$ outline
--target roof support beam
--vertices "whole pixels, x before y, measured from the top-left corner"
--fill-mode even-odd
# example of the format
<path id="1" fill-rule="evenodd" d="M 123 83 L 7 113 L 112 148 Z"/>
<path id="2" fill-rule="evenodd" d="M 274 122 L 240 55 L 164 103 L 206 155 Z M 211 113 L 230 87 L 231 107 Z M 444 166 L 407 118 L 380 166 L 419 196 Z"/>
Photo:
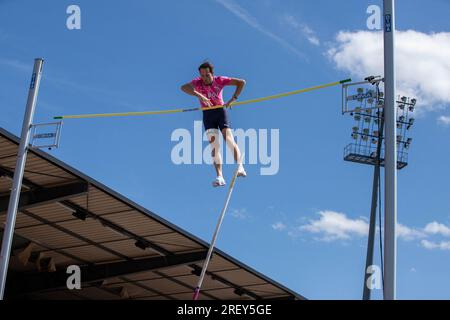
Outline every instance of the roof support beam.
<path id="1" fill-rule="evenodd" d="M 230 287 L 235 289 L 234 293 L 239 296 L 246 295 L 251 298 L 257 300 L 262 300 L 262 298 L 253 292 L 241 287 L 222 277 L 212 272 L 208 271 L 206 271 L 206 275 L 210 276 L 212 280 L 221 282 L 222 283 Z M 201 271 L 202 268 L 194 264 L 190 265 L 190 266 L 193 270 L 192 269 L 192 273 L 196 275 L 200 275 Z"/>
<path id="2" fill-rule="evenodd" d="M 172 255 L 172 252 L 155 243 L 148 240 L 139 236 L 116 224 L 90 211 L 85 209 L 70 201 L 60 201 L 60 203 L 67 207 L 72 209 L 79 213 L 97 220 L 104 226 L 109 228 L 132 239 L 136 240 L 136 246 L 144 250 L 148 248 L 163 256 L 168 256 Z"/>
<path id="3" fill-rule="evenodd" d="M 67 184 L 60 186 L 56 186 L 48 188 L 41 188 L 39 189 L 21 192 L 18 210 L 26 209 L 47 203 L 50 203 L 63 200 L 79 195 L 86 194 L 88 191 L 88 186 L 86 182 L 74 182 L 76 183 Z M 5 195 L 0 197 L 0 215 L 4 214 L 8 208 L 8 204 L 10 195 Z"/>
<path id="4" fill-rule="evenodd" d="M 12 171 L 9 169 L 3 166 L 0 166 L 0 177 L 6 177 L 12 181 L 12 180 L 14 176 L 14 171 Z M 38 186 L 29 180 L 24 177 L 22 183 L 22 185 L 29 189 L 37 189 L 40 187 Z M 16 156 L 17 156 L 17 154 L 13 155 Z"/>
<path id="5" fill-rule="evenodd" d="M 202 262 L 206 257 L 207 251 L 201 251 L 192 253 L 176 254 L 165 257 L 155 257 L 143 259 L 110 263 L 95 265 L 88 265 L 80 266 L 81 283 L 86 283 L 99 282 L 111 278 L 120 277 L 141 272 L 158 270 L 164 268 Z M 9 296 L 16 296 L 46 290 L 65 288 L 68 275 L 64 268 L 55 272 L 47 273 L 33 273 L 29 274 L 23 273 L 11 273 L 8 282 L 7 292 Z"/>

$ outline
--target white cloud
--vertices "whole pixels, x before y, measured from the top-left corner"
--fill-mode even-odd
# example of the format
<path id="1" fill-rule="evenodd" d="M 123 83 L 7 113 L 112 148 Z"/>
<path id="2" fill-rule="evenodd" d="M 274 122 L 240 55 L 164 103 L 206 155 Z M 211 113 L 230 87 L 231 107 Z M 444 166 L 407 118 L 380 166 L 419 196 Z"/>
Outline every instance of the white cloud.
<path id="1" fill-rule="evenodd" d="M 272 224 L 272 228 L 277 231 L 282 231 L 286 229 L 286 225 L 284 223 L 280 222 L 275 222 L 277 223 Z"/>
<path id="2" fill-rule="evenodd" d="M 279 44 L 286 48 L 300 57 L 305 58 L 304 54 L 298 50 L 288 42 L 272 32 L 266 28 L 252 15 L 248 11 L 232 0 L 214 0 L 225 7 L 229 11 L 243 21 L 259 32 L 270 38 Z"/>
<path id="3" fill-rule="evenodd" d="M 282 23 L 283 23 L 289 26 L 302 35 L 312 44 L 318 46 L 320 45 L 320 41 L 316 34 L 308 25 L 298 22 L 296 18 L 291 15 L 287 14 L 282 17 Z"/>
<path id="4" fill-rule="evenodd" d="M 433 250 L 437 249 L 442 250 L 450 250 L 450 241 L 445 241 L 439 242 L 439 243 L 426 240 L 422 240 L 421 243 L 422 247 L 427 248 L 425 249 Z"/>
<path id="5" fill-rule="evenodd" d="M 424 229 L 425 232 L 429 234 L 436 235 L 441 235 L 446 237 L 450 237 L 450 228 L 443 224 L 442 224 L 435 221 L 426 225 L 426 226 Z"/>
<path id="6" fill-rule="evenodd" d="M 426 235 L 421 231 L 414 228 L 411 228 L 406 226 L 399 223 L 397 225 L 397 237 L 401 239 L 406 241 L 410 241 L 426 237 Z"/>
<path id="7" fill-rule="evenodd" d="M 410 30 L 408 31 L 398 31 L 396 48 L 397 52 L 397 77 L 399 94 L 418 98 L 418 104 L 419 108 L 435 109 L 450 103 L 450 32 L 444 32 L 428 34 L 416 31 Z M 361 78 L 371 75 L 384 75 L 383 64 L 383 36 L 381 32 L 360 31 L 352 32 L 340 31 L 337 36 L 335 45 L 327 52 L 328 57 L 335 63 L 338 69 L 348 72 L 352 75 Z"/>
<path id="8" fill-rule="evenodd" d="M 450 124 L 450 117 L 448 116 L 440 116 L 438 119 L 438 123 L 445 126 L 449 126 Z"/>
<path id="9" fill-rule="evenodd" d="M 369 224 L 362 219 L 350 219 L 345 214 L 332 211 L 321 211 L 317 214 L 321 217 L 316 220 L 311 220 L 308 224 L 304 225 L 299 228 L 301 231 L 305 231 L 316 234 L 323 236 L 319 239 L 323 241 L 348 240 L 353 236 L 357 236 L 360 237 L 368 235 Z"/>
<path id="10" fill-rule="evenodd" d="M 307 233 L 314 235 L 313 240 L 325 242 L 341 241 L 345 242 L 357 238 L 367 238 L 369 231 L 369 223 L 365 217 L 351 218 L 344 213 L 328 210 L 317 212 L 317 218 L 309 220 L 299 226 L 286 224 L 282 222 L 277 222 L 271 225 L 274 230 L 280 231 L 285 231 L 288 236 L 292 238 L 296 238 L 301 235 Z M 439 236 L 450 237 L 450 227 L 435 221 L 427 224 L 424 228 L 409 227 L 400 223 L 397 224 L 397 239 L 405 241 L 420 241 L 421 247 L 428 249 L 450 250 L 450 241 L 433 242 L 428 239 L 432 236 Z M 379 232 L 378 226 L 375 231 Z M 300 220 L 306 220 L 306 218 Z"/>

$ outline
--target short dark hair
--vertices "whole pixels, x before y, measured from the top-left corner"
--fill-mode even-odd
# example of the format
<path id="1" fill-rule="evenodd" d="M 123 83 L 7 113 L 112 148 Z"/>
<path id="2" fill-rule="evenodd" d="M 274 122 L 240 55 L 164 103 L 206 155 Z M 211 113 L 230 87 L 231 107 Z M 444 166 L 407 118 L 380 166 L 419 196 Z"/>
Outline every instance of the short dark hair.
<path id="1" fill-rule="evenodd" d="M 208 62 L 205 62 L 201 64 L 198 69 L 200 73 L 201 68 L 202 69 L 209 69 L 209 70 L 213 75 L 214 73 L 214 67 L 212 63 Z"/>

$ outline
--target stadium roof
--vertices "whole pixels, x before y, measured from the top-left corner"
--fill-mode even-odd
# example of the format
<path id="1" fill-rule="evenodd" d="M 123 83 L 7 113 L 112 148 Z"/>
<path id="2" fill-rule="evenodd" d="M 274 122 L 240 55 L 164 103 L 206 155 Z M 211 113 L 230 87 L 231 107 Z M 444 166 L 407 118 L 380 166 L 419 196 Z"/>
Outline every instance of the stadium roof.
<path id="1" fill-rule="evenodd" d="M 191 299 L 209 244 L 190 234 L 100 183 L 42 151 L 32 149 L 28 154 L 16 225 L 6 291 L 6 299 L 87 299 L 184 300 Z M 302 296 L 270 279 L 216 248 L 201 291 L 201 299 L 223 300 L 260 299 L 305 299 Z M 19 141 L 17 137 L 0 127 L 0 226 L 3 231 Z M 66 268 L 70 265 L 79 265 L 81 270 L 82 290 L 69 290 L 66 286 L 67 277 Z"/>

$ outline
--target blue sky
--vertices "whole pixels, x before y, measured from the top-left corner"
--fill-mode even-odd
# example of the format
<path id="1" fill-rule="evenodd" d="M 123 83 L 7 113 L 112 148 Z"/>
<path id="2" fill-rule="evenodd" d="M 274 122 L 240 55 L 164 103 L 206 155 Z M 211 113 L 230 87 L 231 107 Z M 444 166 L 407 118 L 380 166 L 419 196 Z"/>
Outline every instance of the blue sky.
<path id="1" fill-rule="evenodd" d="M 192 1 L 0 1 L 0 126 L 16 134 L 20 131 L 33 59 L 40 56 L 46 60 L 35 122 L 48 122 L 54 115 L 153 110 L 196 106 L 198 101 L 180 92 L 179 86 L 197 76 L 196 67 L 207 58 L 216 65 L 216 73 L 246 79 L 247 85 L 241 99 L 248 99 L 353 77 L 358 80 L 372 73 L 382 74 L 382 60 L 371 40 L 381 41 L 381 34 L 367 29 L 367 7 L 382 1 L 275 0 L 253 1 L 212 0 Z M 260 176 L 260 165 L 248 165 L 248 179 L 238 181 L 218 243 L 219 248 L 310 299 L 360 299 L 366 248 L 365 224 L 369 216 L 372 168 L 343 162 L 343 149 L 350 141 L 352 120 L 340 114 L 340 89 L 336 87 L 324 90 L 232 110 L 231 117 L 234 128 L 280 129 L 280 170 L 276 176 Z M 415 94 L 421 102 L 408 168 L 399 173 L 399 221 L 403 226 L 398 245 L 398 298 L 403 299 L 449 299 L 450 234 L 449 173 L 447 164 L 450 160 L 450 86 L 448 56 L 450 46 L 449 23 L 450 3 L 443 1 L 398 0 L 399 92 Z M 165 116 L 65 121 L 61 147 L 52 154 L 192 233 L 209 241 L 226 194 L 226 189 L 217 190 L 210 188 L 215 171 L 208 165 L 173 165 L 170 156 L 174 144 L 169 137 L 176 128 L 193 129 L 194 121 L 202 119 L 200 112 Z M 81 7 L 82 30 L 68 30 L 66 9 L 72 3 Z M 235 166 L 226 165 L 225 177 L 229 179 Z M 231 96 L 231 89 L 225 89 L 225 96 Z M 379 263 L 378 249 L 374 260 Z"/>

